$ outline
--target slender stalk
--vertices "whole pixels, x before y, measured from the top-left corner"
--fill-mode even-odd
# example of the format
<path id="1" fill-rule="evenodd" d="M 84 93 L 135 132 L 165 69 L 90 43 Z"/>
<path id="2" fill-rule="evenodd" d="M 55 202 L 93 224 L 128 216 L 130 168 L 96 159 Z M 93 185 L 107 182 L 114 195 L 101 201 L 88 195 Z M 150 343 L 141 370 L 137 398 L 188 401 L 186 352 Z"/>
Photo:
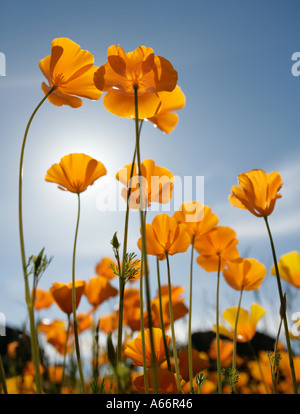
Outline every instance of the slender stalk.
<path id="1" fill-rule="evenodd" d="M 274 358 L 273 363 L 271 366 L 272 383 L 273 389 L 274 394 L 277 394 L 277 389 L 278 369 L 276 365 L 276 358 L 278 345 L 279 341 L 280 333 L 282 325 L 282 317 L 281 317 L 278 331 L 274 347 Z"/>
<path id="2" fill-rule="evenodd" d="M 144 324 L 144 309 L 143 288 L 143 280 L 144 264 L 143 257 L 141 257 L 140 272 L 140 317 L 141 327 L 140 325 L 141 331 L 141 338 L 142 348 L 143 362 L 144 380 L 145 390 L 145 394 L 149 394 L 149 388 L 147 371 L 146 354 L 145 345 Z M 145 213 L 145 221 L 146 219 L 146 211 Z"/>
<path id="3" fill-rule="evenodd" d="M 236 356 L 237 338 L 237 329 L 239 314 L 240 309 L 241 305 L 242 296 L 243 292 L 243 287 L 242 287 L 240 292 L 238 306 L 236 316 L 234 329 L 233 344 L 233 353 L 232 366 L 232 370 L 233 372 L 236 368 Z M 231 393 L 235 393 L 235 388 L 234 384 L 231 384 Z"/>
<path id="4" fill-rule="evenodd" d="M 269 394 L 269 390 L 266 384 L 262 370 L 261 365 L 254 349 L 250 341 L 247 341 L 248 345 L 256 361 L 257 362 L 261 377 L 263 383 L 265 388 L 266 394 Z"/>
<path id="5" fill-rule="evenodd" d="M 194 242 L 195 236 L 193 235 L 191 242 L 191 252 L 190 273 L 190 285 L 189 306 L 189 310 L 188 331 L 188 353 L 189 369 L 190 391 L 190 393 L 194 394 L 195 392 L 193 385 L 193 373 L 192 352 L 192 330 L 191 326 L 192 318 L 192 297 L 193 269 L 193 264 L 194 246 Z"/>
<path id="6" fill-rule="evenodd" d="M 148 269 L 147 253 L 146 240 L 146 234 L 145 223 L 143 217 L 143 212 L 144 208 L 143 203 L 143 196 L 141 182 L 139 182 L 140 202 L 139 207 L 140 215 L 141 231 L 142 245 L 141 252 L 144 260 L 145 278 L 146 299 L 148 316 L 148 326 L 150 335 L 151 355 L 152 376 L 153 380 L 153 384 L 154 392 L 157 393 L 157 380 L 156 365 L 157 365 L 154 348 L 154 341 L 152 329 L 151 305 L 150 296 L 150 291 Z M 136 142 L 137 161 L 138 167 L 138 174 L 139 180 L 142 175 L 141 168 L 140 145 L 139 117 L 138 114 L 138 87 L 136 84 L 134 87 L 135 111 L 135 120 Z"/>
<path id="7" fill-rule="evenodd" d="M 289 333 L 287 320 L 286 313 L 286 306 L 282 289 L 281 285 L 281 281 L 277 261 L 275 248 L 271 232 L 269 225 L 267 216 L 264 217 L 270 241 L 274 264 L 279 294 L 281 306 L 281 311 L 283 322 L 285 333 L 287 348 L 289 359 L 294 394 L 298 394 L 296 378 L 295 373 L 293 357 Z"/>
<path id="8" fill-rule="evenodd" d="M 220 345 L 219 324 L 219 294 L 220 276 L 221 258 L 220 254 L 218 254 L 219 258 L 218 265 L 217 284 L 216 295 L 216 335 L 217 355 L 217 368 L 218 388 L 218 393 L 222 395 L 222 387 L 221 372 L 220 351 Z"/>
<path id="9" fill-rule="evenodd" d="M 173 310 L 172 299 L 171 284 L 170 269 L 168 252 L 166 251 L 165 250 L 167 264 L 168 286 L 169 302 L 170 324 L 172 336 L 172 342 L 174 361 L 177 384 L 177 387 L 178 393 L 182 393 L 182 391 L 180 381 L 180 376 L 178 360 L 176 344 L 175 332 L 174 325 Z"/>
<path id="10" fill-rule="evenodd" d="M 22 194 L 23 172 L 23 167 L 25 147 L 30 126 L 36 113 L 51 93 L 54 91 L 55 87 L 52 87 L 35 108 L 27 124 L 24 135 L 21 149 L 19 165 L 19 175 L 18 200 L 19 233 L 21 253 L 22 265 L 25 287 L 25 297 L 29 315 L 30 327 L 31 342 L 32 358 L 34 367 L 36 388 L 38 394 L 42 394 L 42 387 L 40 371 L 40 366 L 39 349 L 34 319 L 34 307 L 32 302 L 28 280 L 27 267 L 25 249 L 23 225 L 22 204 Z"/>
<path id="11" fill-rule="evenodd" d="M 3 392 L 4 394 L 8 394 L 6 382 L 5 372 L 4 369 L 1 354 L 0 356 L 0 384 L 2 384 Z"/>
<path id="12" fill-rule="evenodd" d="M 63 368 L 63 370 L 61 382 L 60 389 L 63 386 L 65 375 L 66 357 L 67 353 L 67 348 L 69 336 L 70 328 L 70 314 L 67 315 L 68 319 L 68 322 L 66 336 L 66 340 L 64 350 Z"/>
<path id="13" fill-rule="evenodd" d="M 158 289 L 159 307 L 160 319 L 160 323 L 162 331 L 163 336 L 163 340 L 166 358 L 167 362 L 168 369 L 171 373 L 172 372 L 170 360 L 169 352 L 166 340 L 166 336 L 165 331 L 163 316 L 162 307 L 162 299 L 161 290 L 160 273 L 159 264 L 159 260 L 158 258 L 156 259 L 157 263 L 157 271 Z"/>
<path id="14" fill-rule="evenodd" d="M 74 241 L 73 253 L 72 266 L 72 303 L 73 319 L 74 331 L 75 347 L 78 367 L 80 382 L 81 393 L 85 394 L 85 386 L 82 368 L 79 343 L 78 334 L 77 322 L 76 313 L 76 301 L 75 278 L 75 265 L 76 249 L 78 232 L 80 216 L 80 195 L 81 194 L 77 193 L 78 199 L 78 211 L 76 227 Z"/>

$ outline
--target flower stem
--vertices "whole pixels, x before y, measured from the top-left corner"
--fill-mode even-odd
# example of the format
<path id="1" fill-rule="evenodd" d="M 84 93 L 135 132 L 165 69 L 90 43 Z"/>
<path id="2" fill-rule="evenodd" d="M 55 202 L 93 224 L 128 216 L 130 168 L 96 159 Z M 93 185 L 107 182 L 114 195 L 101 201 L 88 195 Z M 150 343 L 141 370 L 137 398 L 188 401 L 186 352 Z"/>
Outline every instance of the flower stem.
<path id="1" fill-rule="evenodd" d="M 287 348 L 289 359 L 294 394 L 298 394 L 296 378 L 295 374 L 293 356 L 291 346 L 289 333 L 287 320 L 286 313 L 286 306 L 283 294 L 278 266 L 275 248 L 271 232 L 269 225 L 267 216 L 264 216 L 264 218 L 266 225 L 270 241 L 273 258 L 276 276 L 281 307 L 281 312 L 285 333 Z"/>
<path id="2" fill-rule="evenodd" d="M 218 265 L 217 284 L 216 295 L 216 335 L 217 355 L 217 368 L 218 388 L 218 393 L 222 395 L 222 388 L 221 373 L 220 352 L 220 345 L 219 324 L 219 294 L 220 276 L 221 258 L 220 254 L 218 254 L 219 258 Z"/>
<path id="3" fill-rule="evenodd" d="M 67 315 L 68 319 L 68 323 L 67 327 L 66 340 L 64 350 L 63 367 L 62 377 L 61 381 L 60 390 L 63 385 L 65 376 L 65 370 L 66 362 L 67 348 L 69 336 L 70 328 L 70 314 Z"/>
<path id="4" fill-rule="evenodd" d="M 157 273 L 158 287 L 159 307 L 160 319 L 160 323 L 162 331 L 163 336 L 163 340 L 165 352 L 167 363 L 168 369 L 171 373 L 172 372 L 169 354 L 168 346 L 167 346 L 165 330 L 163 317 L 162 306 L 161 284 L 160 279 L 159 258 L 156 259 L 157 263 Z"/>
<path id="5" fill-rule="evenodd" d="M 40 370 L 40 366 L 39 349 L 34 319 L 34 307 L 32 301 L 28 280 L 26 259 L 24 238 L 22 210 L 22 194 L 23 172 L 23 167 L 25 147 L 30 126 L 36 113 L 47 98 L 54 91 L 55 87 L 52 87 L 35 108 L 27 124 L 24 135 L 21 149 L 19 165 L 19 175 L 18 200 L 19 233 L 21 253 L 22 265 L 25 287 L 25 297 L 29 315 L 30 326 L 31 344 L 32 358 L 34 367 L 36 388 L 38 394 L 42 394 L 42 388 Z"/>
<path id="6" fill-rule="evenodd" d="M 143 288 L 143 276 L 144 268 L 143 257 L 141 257 L 140 272 L 140 320 L 141 326 L 140 324 L 141 332 L 142 353 L 143 359 L 144 380 L 145 390 L 145 394 L 149 394 L 149 388 L 147 371 L 146 354 L 145 344 L 144 325 L 144 309 Z M 146 221 L 146 211 L 144 216 Z"/>
<path id="7" fill-rule="evenodd" d="M 74 241 L 73 253 L 72 266 L 72 303 L 73 319 L 74 331 L 75 347 L 78 367 L 80 382 L 81 393 L 85 394 L 85 386 L 82 368 L 80 353 L 78 334 L 77 322 L 76 313 L 76 300 L 75 277 L 75 265 L 76 249 L 78 232 L 80 216 L 80 195 L 81 194 L 77 193 L 78 199 L 78 211 L 76 227 Z"/>
<path id="8" fill-rule="evenodd" d="M 175 332 L 174 325 L 173 310 L 172 299 L 171 284 L 170 269 L 168 252 L 167 251 L 165 252 L 166 256 L 167 266 L 168 284 L 169 304 L 170 322 L 172 337 L 172 344 L 174 360 L 175 370 L 177 383 L 177 387 L 178 393 L 182 392 L 180 380 L 180 376 L 178 360 L 176 344 Z"/>
<path id="9" fill-rule="evenodd" d="M 237 338 L 237 329 L 239 314 L 240 309 L 241 305 L 242 296 L 243 292 L 243 287 L 242 287 L 240 292 L 238 306 L 236 316 L 234 329 L 233 344 L 233 351 L 232 368 L 232 372 L 234 372 L 236 368 L 236 356 Z M 231 393 L 234 394 L 235 392 L 235 388 L 234 384 L 232 384 L 230 385 L 231 389 Z"/>
<path id="10" fill-rule="evenodd" d="M 192 352 L 192 331 L 191 327 L 192 315 L 192 292 L 193 270 L 193 266 L 194 244 L 194 240 L 195 236 L 193 235 L 191 242 L 191 253 L 190 274 L 190 285 L 189 306 L 189 311 L 188 332 L 188 353 L 189 369 L 190 391 L 190 393 L 194 394 L 195 392 L 193 385 L 193 373 Z"/>
<path id="11" fill-rule="evenodd" d="M 147 253 L 146 240 L 146 229 L 145 223 L 143 217 L 143 212 L 144 208 L 143 203 L 143 195 L 141 182 L 139 182 L 140 203 L 139 206 L 142 242 L 141 251 L 143 257 L 145 273 L 145 280 L 146 296 L 148 319 L 148 326 L 150 335 L 151 355 L 151 360 L 153 383 L 154 393 L 157 393 L 157 378 L 156 365 L 157 365 L 154 348 L 154 341 L 152 329 L 151 305 L 150 296 L 150 291 L 148 269 Z M 138 167 L 138 173 L 139 181 L 142 175 L 141 170 L 140 143 L 139 117 L 138 114 L 138 87 L 136 84 L 134 87 L 135 111 L 135 120 L 136 142 L 137 161 Z"/>
<path id="12" fill-rule="evenodd" d="M 2 384 L 3 392 L 5 394 L 9 393 L 7 391 L 7 389 L 5 373 L 2 360 L 1 353 L 0 355 L 0 384 Z"/>

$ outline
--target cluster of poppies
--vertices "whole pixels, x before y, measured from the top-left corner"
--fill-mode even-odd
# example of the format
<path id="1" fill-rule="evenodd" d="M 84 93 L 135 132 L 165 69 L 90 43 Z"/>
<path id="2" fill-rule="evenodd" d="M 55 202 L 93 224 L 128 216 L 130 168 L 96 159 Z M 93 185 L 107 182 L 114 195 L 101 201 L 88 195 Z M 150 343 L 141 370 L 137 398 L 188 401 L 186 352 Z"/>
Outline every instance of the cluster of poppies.
<path id="1" fill-rule="evenodd" d="M 82 98 L 97 100 L 103 95 L 103 104 L 111 114 L 135 120 L 136 143 L 132 163 L 121 169 L 115 178 L 124 185 L 122 193 L 127 205 L 122 251 L 116 234 L 111 242 L 115 259 L 103 258 L 96 267 L 96 275 L 87 281 L 77 279 L 75 266 L 76 246 L 80 215 L 80 194 L 107 172 L 106 167 L 99 161 L 86 154 L 76 153 L 68 154 L 47 170 L 45 180 L 57 184 L 59 188 L 77 194 L 78 210 L 72 262 L 72 279 L 69 284 L 54 282 L 48 292 L 40 289 L 36 283 L 29 287 L 22 220 L 22 173 L 19 182 L 19 212 L 20 238 L 26 297 L 30 323 L 32 362 L 25 375 L 35 379 L 26 385 L 31 392 L 45 393 L 45 368 L 47 381 L 56 385 L 53 392 L 71 392 L 166 393 L 297 393 L 300 379 L 300 364 L 297 356 L 292 354 L 291 339 L 296 339 L 289 333 L 286 313 L 286 299 L 281 286 L 281 278 L 300 288 L 300 255 L 292 251 L 278 260 L 267 217 L 273 212 L 283 183 L 279 173 L 254 170 L 241 174 L 229 197 L 232 206 L 247 210 L 257 217 L 264 218 L 275 264 L 270 272 L 276 276 L 280 302 L 281 325 L 285 333 L 286 345 L 276 340 L 275 347 L 267 354 L 261 354 L 253 361 L 242 361 L 237 352 L 237 342 L 250 342 L 256 333 L 256 325 L 266 312 L 262 306 L 254 303 L 249 310 L 241 308 L 242 292 L 258 289 L 267 273 L 265 266 L 254 258 L 240 257 L 236 232 L 229 227 L 219 225 L 219 219 L 210 207 L 196 201 L 184 202 L 172 216 L 166 213 L 156 215 L 151 223 L 147 222 L 147 209 L 152 202 L 167 203 L 172 197 L 174 185 L 174 174 L 150 159 L 140 160 L 140 135 L 143 122 L 146 118 L 165 133 L 171 133 L 179 120 L 175 111 L 185 107 L 185 96 L 177 84 L 177 72 L 168 60 L 155 54 L 150 47 L 140 46 L 135 51 L 127 53 L 119 46 L 108 47 L 108 61 L 100 67 L 94 66 L 94 56 L 68 38 L 53 39 L 51 54 L 40 61 L 40 68 L 49 83 L 41 83 L 45 96 L 35 110 L 26 128 L 21 154 L 20 171 L 22 167 L 25 144 L 31 122 L 42 103 L 46 100 L 57 106 L 67 105 L 76 108 L 82 105 Z M 197 252 L 196 263 L 206 271 L 217 273 L 216 324 L 211 328 L 217 333 L 207 355 L 193 348 L 191 327 L 192 315 L 193 261 Z M 172 286 L 170 256 L 187 251 L 191 251 L 189 287 L 189 307 L 184 303 L 182 286 Z M 219 321 L 219 285 L 221 272 L 229 286 L 240 292 L 239 304 L 223 311 L 224 327 Z M 91 329 L 93 339 L 92 350 L 92 380 L 87 381 L 83 371 L 79 334 Z M 141 257 L 127 251 L 128 220 L 130 209 L 139 209 L 141 237 L 136 241 Z M 43 367 L 40 361 L 38 334 L 42 336 L 63 358 L 63 363 L 55 367 Z M 54 302 L 67 316 L 67 320 L 35 323 L 35 311 L 50 307 Z M 179 349 L 175 335 L 174 322 L 188 314 L 188 345 Z M 151 299 L 149 288 L 149 276 L 148 255 L 156 256 L 157 296 Z M 103 302 L 113 297 L 118 299 L 118 308 L 112 313 L 96 317 L 96 311 Z M 7 392 L 20 383 L 5 377 L 5 371 L 0 368 L 2 389 Z M 92 307 L 86 314 L 76 312 L 83 295 Z M 162 286 L 160 282 L 160 264 L 166 262 L 168 283 Z M 67 355 L 76 368 L 71 388 L 67 366 Z M 107 335 L 106 346 L 102 350 L 98 341 L 100 331 Z M 40 273 L 39 266 L 46 262 L 41 259 L 34 262 L 36 276 Z M 112 283 L 112 279 L 119 279 L 118 289 Z M 124 335 L 124 326 L 129 327 L 129 336 Z M 127 285 L 139 281 L 139 288 Z M 11 344 L 10 354 L 12 358 L 15 350 Z M 228 340 L 220 339 L 223 334 Z M 111 340 L 114 333 L 116 341 Z"/>

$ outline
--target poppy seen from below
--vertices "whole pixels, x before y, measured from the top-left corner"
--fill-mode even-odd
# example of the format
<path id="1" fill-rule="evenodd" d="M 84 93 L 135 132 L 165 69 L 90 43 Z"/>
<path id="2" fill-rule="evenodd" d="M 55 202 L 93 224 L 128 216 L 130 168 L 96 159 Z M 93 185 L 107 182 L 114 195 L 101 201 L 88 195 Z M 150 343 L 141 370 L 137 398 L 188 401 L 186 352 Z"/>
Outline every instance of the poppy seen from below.
<path id="1" fill-rule="evenodd" d="M 280 277 L 295 287 L 299 289 L 300 287 L 300 257 L 299 252 L 295 251 L 290 252 L 285 254 L 280 257 L 278 264 L 278 266 Z M 276 276 L 274 264 L 271 269 L 271 274 Z"/>
<path id="2" fill-rule="evenodd" d="M 39 66 L 44 75 L 47 79 L 48 85 L 44 82 L 42 84 L 42 89 L 46 95 L 54 86 L 54 91 L 48 96 L 48 100 L 53 104 L 57 106 L 68 105 L 74 108 L 82 106 L 82 99 L 80 97 L 96 100 L 100 98 L 102 94 L 95 86 L 93 81 L 94 75 L 98 67 L 94 66 L 94 58 L 92 54 L 86 50 L 82 50 L 80 46 L 68 38 L 57 38 L 52 41 L 51 50 L 51 54 L 40 61 Z"/>
<path id="3" fill-rule="evenodd" d="M 277 199 L 282 197 L 278 193 L 283 185 L 282 178 L 278 172 L 272 172 L 268 174 L 264 171 L 259 169 L 254 169 L 250 171 L 239 175 L 238 177 L 239 185 L 232 187 L 230 197 L 229 195 L 229 200 L 233 206 L 243 209 L 248 209 L 253 214 L 258 217 L 267 217 L 272 213 Z"/>
<path id="4" fill-rule="evenodd" d="M 63 283 L 54 282 L 51 286 L 50 291 L 56 303 L 63 312 L 69 315 L 72 313 L 72 282 L 68 283 L 69 284 Z M 75 283 L 76 305 L 76 309 L 77 309 L 85 288 L 86 282 L 84 281 L 76 280 Z"/>
<path id="5" fill-rule="evenodd" d="M 77 153 L 73 153 L 62 157 L 59 163 L 51 166 L 45 177 L 45 181 L 57 183 L 60 189 L 69 191 L 78 194 L 83 192 L 99 178 L 106 175 L 106 169 L 102 163 L 85 154 Z"/>
<path id="6" fill-rule="evenodd" d="M 106 92 L 103 101 L 105 108 L 110 112 L 120 117 L 135 118 L 135 88 L 138 94 L 139 116 L 140 119 L 150 118 L 156 115 L 160 109 L 162 103 L 158 93 L 164 91 L 172 92 L 176 86 L 178 75 L 170 62 L 165 58 L 155 55 L 153 49 L 149 47 L 141 46 L 131 52 L 127 53 L 120 46 L 113 45 L 108 48 L 108 61 L 95 72 L 94 79 L 95 86 L 102 92 Z"/>
<path id="7" fill-rule="evenodd" d="M 166 258 L 166 254 L 172 255 L 185 252 L 188 248 L 191 242 L 190 236 L 186 230 L 186 225 L 182 223 L 178 224 L 175 218 L 164 213 L 158 215 L 153 219 L 152 224 L 146 224 L 146 232 L 147 254 L 154 255 L 160 260 L 164 260 Z M 142 242 L 141 237 L 138 241 L 138 247 L 141 249 Z"/>
<path id="8" fill-rule="evenodd" d="M 253 290 L 257 290 L 260 286 L 263 280 L 266 275 L 266 270 L 265 266 L 254 258 L 239 258 L 235 260 L 228 262 L 226 267 L 223 271 L 223 275 L 227 283 L 234 289 L 239 291 L 243 289 L 247 291 Z"/>

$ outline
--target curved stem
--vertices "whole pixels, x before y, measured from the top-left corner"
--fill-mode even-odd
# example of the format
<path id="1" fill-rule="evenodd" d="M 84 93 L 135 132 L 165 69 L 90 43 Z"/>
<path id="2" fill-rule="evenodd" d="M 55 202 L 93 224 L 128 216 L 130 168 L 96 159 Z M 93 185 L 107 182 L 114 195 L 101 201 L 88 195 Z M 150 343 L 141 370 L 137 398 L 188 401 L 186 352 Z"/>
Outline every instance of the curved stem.
<path id="1" fill-rule="evenodd" d="M 240 292 L 238 306 L 236 316 L 234 329 L 233 344 L 233 353 L 232 366 L 232 370 L 233 372 L 236 368 L 236 356 L 237 338 L 237 329 L 239 313 L 241 305 L 242 295 L 243 291 L 243 287 L 242 287 Z M 231 393 L 235 393 L 235 388 L 234 384 L 232 384 L 230 385 L 231 389 Z"/>
<path id="2" fill-rule="evenodd" d="M 140 216 L 141 232 L 142 244 L 141 253 L 143 257 L 145 273 L 145 279 L 146 297 L 148 317 L 148 326 L 150 335 L 151 353 L 151 359 L 152 373 L 154 393 L 157 393 L 157 380 L 156 365 L 157 365 L 154 348 L 154 341 L 152 329 L 151 305 L 150 296 L 150 291 L 148 269 L 147 253 L 146 240 L 146 234 L 145 223 L 143 217 L 143 212 L 144 208 L 143 203 L 143 198 L 141 182 L 139 182 L 140 202 L 139 208 Z M 136 141 L 137 162 L 138 166 L 138 177 L 140 178 L 142 175 L 141 168 L 140 145 L 139 116 L 138 118 L 138 87 L 137 84 L 134 88 L 135 110 L 135 119 Z"/>
<path id="3" fill-rule="evenodd" d="M 189 306 L 189 311 L 188 332 L 188 349 L 189 371 L 190 391 L 193 395 L 195 392 L 193 385 L 193 373 L 192 352 L 192 330 L 191 326 L 192 318 L 192 292 L 193 270 L 193 264 L 194 244 L 194 240 L 195 236 L 193 235 L 191 243 L 191 253 L 190 274 L 190 285 Z"/>
<path id="4" fill-rule="evenodd" d="M 77 322 L 76 313 L 76 301 L 75 278 L 75 265 L 76 249 L 78 232 L 80 216 L 80 195 L 81 194 L 77 193 L 78 199 L 78 210 L 76 228 L 75 233 L 73 250 L 72 269 L 72 306 L 73 316 L 74 334 L 76 354 L 80 380 L 81 393 L 85 393 L 85 386 L 82 368 L 80 353 L 78 334 Z"/>
<path id="5" fill-rule="evenodd" d="M 34 307 L 32 302 L 28 280 L 27 267 L 25 249 L 23 225 L 22 206 L 22 193 L 23 171 L 23 167 L 25 147 L 30 126 L 36 113 L 47 98 L 54 91 L 55 87 L 52 87 L 35 108 L 27 124 L 22 143 L 19 165 L 19 175 L 18 198 L 18 208 L 19 230 L 22 266 L 25 286 L 25 297 L 29 315 L 30 326 L 31 344 L 32 356 L 35 374 L 35 378 L 37 391 L 38 395 L 42 393 L 42 388 L 40 370 L 39 348 L 35 326 L 34 315 Z"/>
<path id="6" fill-rule="evenodd" d="M 162 331 L 163 336 L 163 340 L 165 352 L 167 363 L 168 369 L 171 373 L 172 372 L 169 354 L 168 346 L 167 346 L 165 330 L 163 317 L 162 306 L 161 284 L 160 279 L 159 260 L 158 258 L 156 259 L 157 263 L 157 273 L 158 287 L 159 307 L 160 319 L 160 323 Z"/>
<path id="7" fill-rule="evenodd" d="M 276 254 L 275 248 L 271 232 L 269 225 L 267 216 L 264 217 L 270 241 L 273 258 L 279 294 L 281 307 L 281 312 L 285 333 L 287 348 L 292 379 L 293 387 L 294 394 L 298 394 L 296 378 L 295 374 L 293 357 L 289 333 L 287 320 L 286 313 L 286 306 L 282 289 Z"/>
<path id="8" fill-rule="evenodd" d="M 172 337 L 172 344 L 174 360 L 175 370 L 177 383 L 177 387 L 178 393 L 182 392 L 180 380 L 180 376 L 178 360 L 176 344 L 175 331 L 174 327 L 173 308 L 172 299 L 171 284 L 170 269 L 168 253 L 167 251 L 165 252 L 166 256 L 167 266 L 168 284 L 169 304 L 170 322 Z"/>
<path id="9" fill-rule="evenodd" d="M 217 366 L 218 386 L 218 393 L 222 395 L 222 387 L 221 372 L 220 351 L 220 345 L 219 324 L 219 294 L 220 276 L 221 258 L 220 254 L 218 254 L 219 258 L 218 265 L 217 284 L 216 295 L 216 334 L 217 354 Z"/>

